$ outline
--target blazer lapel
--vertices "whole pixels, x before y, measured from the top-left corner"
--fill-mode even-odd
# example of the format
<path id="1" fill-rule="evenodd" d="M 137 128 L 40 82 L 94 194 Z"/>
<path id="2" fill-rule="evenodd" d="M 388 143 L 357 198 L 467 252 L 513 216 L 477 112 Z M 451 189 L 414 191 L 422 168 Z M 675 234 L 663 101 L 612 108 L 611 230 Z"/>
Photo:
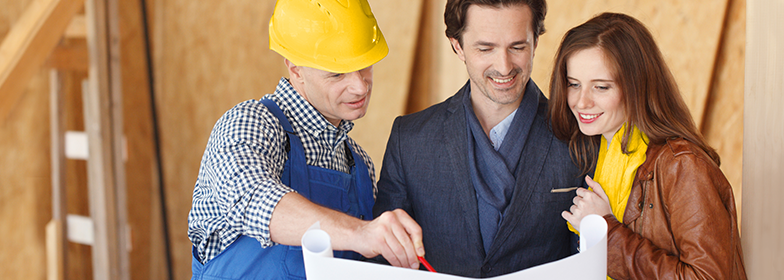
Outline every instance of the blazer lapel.
<path id="1" fill-rule="evenodd" d="M 504 213 L 527 213 L 527 209 L 530 205 L 529 201 L 535 191 L 539 179 L 554 136 L 550 132 L 541 114 L 537 114 L 529 132 L 516 172 L 516 177 L 515 188 L 509 205 Z M 505 215 L 499 228 L 488 256 L 493 256 L 500 247 L 513 231 L 516 226 L 522 219 L 519 219 L 519 215 L 511 215 L 517 217 L 513 219 L 508 218 L 510 215 Z M 543 96 L 540 96 L 540 103 L 542 102 Z M 526 232 L 518 232 L 515 234 L 523 234 Z"/>
<path id="2" fill-rule="evenodd" d="M 458 197 L 459 205 L 455 205 L 455 213 L 462 213 L 458 216 L 450 217 L 452 219 L 465 219 L 465 224 L 469 225 L 466 230 L 469 235 L 465 237 L 469 243 L 476 244 L 478 251 L 485 252 L 481 247 L 481 238 L 479 230 L 479 225 L 477 205 L 476 192 L 470 178 L 469 174 L 467 159 L 467 128 L 465 111 L 463 107 L 463 99 L 468 92 L 469 87 L 468 82 L 451 100 L 448 105 L 441 131 L 436 131 L 439 135 L 433 138 L 438 139 L 433 145 L 443 145 L 445 149 L 444 161 L 438 161 L 445 166 L 445 170 L 450 170 L 452 175 L 450 178 L 437 178 L 441 183 L 451 185 L 456 197 Z"/>

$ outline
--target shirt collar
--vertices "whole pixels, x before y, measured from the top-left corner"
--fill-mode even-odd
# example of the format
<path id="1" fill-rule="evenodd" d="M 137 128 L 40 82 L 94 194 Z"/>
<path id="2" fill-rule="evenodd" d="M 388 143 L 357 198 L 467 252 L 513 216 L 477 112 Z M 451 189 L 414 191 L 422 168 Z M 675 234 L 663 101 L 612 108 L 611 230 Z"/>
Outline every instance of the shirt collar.
<path id="1" fill-rule="evenodd" d="M 286 112 L 290 122 L 302 128 L 313 137 L 319 139 L 324 139 L 333 146 L 343 141 L 347 137 L 347 133 L 353 129 L 354 123 L 348 120 L 344 120 L 336 127 L 326 120 L 324 116 L 294 89 L 286 78 L 281 78 L 276 88 L 275 93 L 272 98 L 276 101 L 283 111 Z"/>
<path id="2" fill-rule="evenodd" d="M 518 120 L 526 122 L 528 125 L 532 121 L 536 113 L 539 94 L 538 87 L 530 78 L 524 89 L 524 93 L 521 102 L 517 108 L 498 124 L 491 129 L 489 139 L 491 142 L 494 149 L 497 150 L 501 147 L 507 134 L 511 128 L 513 122 Z M 477 118 L 473 110 L 473 106 L 471 102 L 471 97 L 472 93 L 470 87 L 466 86 L 467 88 L 466 93 L 462 101 L 463 105 L 470 110 L 467 112 L 471 113 L 473 118 Z M 523 112 L 521 116 L 515 117 L 521 111 Z M 527 128 L 524 133 L 527 133 Z M 530 128 L 530 125 L 526 126 Z"/>

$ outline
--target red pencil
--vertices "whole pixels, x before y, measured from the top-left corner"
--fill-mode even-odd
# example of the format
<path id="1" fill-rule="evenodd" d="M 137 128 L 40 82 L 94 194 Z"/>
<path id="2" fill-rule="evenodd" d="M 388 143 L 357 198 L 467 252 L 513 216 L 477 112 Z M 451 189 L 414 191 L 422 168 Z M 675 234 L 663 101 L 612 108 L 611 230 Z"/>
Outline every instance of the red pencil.
<path id="1" fill-rule="evenodd" d="M 436 272 L 430 264 L 421 256 L 417 256 L 417 257 L 422 264 L 431 272 Z"/>

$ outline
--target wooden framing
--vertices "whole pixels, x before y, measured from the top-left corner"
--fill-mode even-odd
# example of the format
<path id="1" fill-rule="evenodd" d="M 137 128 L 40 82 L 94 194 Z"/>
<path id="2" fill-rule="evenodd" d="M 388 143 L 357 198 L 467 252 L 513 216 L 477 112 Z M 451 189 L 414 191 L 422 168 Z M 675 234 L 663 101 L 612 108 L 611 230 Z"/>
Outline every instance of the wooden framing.
<path id="1" fill-rule="evenodd" d="M 0 46 L 0 123 L 4 123 L 8 115 L 17 102 L 29 80 L 40 68 L 59 40 L 73 17 L 83 5 L 84 0 L 35 0 L 30 5 L 5 38 Z"/>
<path id="2" fill-rule="evenodd" d="M 63 114 L 64 109 L 61 77 L 58 70 L 52 69 L 50 76 L 50 123 L 51 145 L 51 170 L 52 192 L 52 220 L 47 227 L 47 277 L 49 280 L 60 279 L 65 279 L 65 271 L 67 267 L 67 226 L 66 217 L 67 213 L 66 202 L 66 170 L 64 136 L 65 130 Z"/>
<path id="3" fill-rule="evenodd" d="M 92 247 L 93 279 L 129 279 L 128 234 L 125 198 L 125 174 L 122 143 L 122 95 L 119 53 L 118 5 L 117 0 L 63 0 L 34 0 L 0 46 L 0 124 L 5 121 L 32 75 L 42 67 L 63 36 L 76 42 L 73 49 L 62 48 L 58 50 L 67 54 L 54 56 L 58 58 L 87 53 L 86 57 L 77 56 L 77 61 L 54 59 L 47 64 L 60 68 L 74 64 L 76 69 L 88 70 L 89 78 L 83 91 L 84 117 L 90 155 L 87 163 L 90 212 L 95 239 Z M 53 279 L 67 279 L 67 224 L 65 201 L 64 157 L 63 103 L 58 71 L 53 69 L 51 77 L 51 126 L 53 218 L 47 227 L 48 278 Z M 84 4 L 87 17 L 73 17 Z M 89 59 L 89 65 L 79 64 Z M 80 42 L 86 36 L 86 45 Z"/>
<path id="4" fill-rule="evenodd" d="M 90 215 L 94 222 L 95 242 L 93 249 L 93 265 L 94 279 L 129 279 L 128 241 L 125 196 L 125 173 L 122 155 L 122 105 L 119 51 L 119 29 L 117 25 L 117 0 L 86 0 L 85 7 L 87 18 L 87 41 L 90 61 L 88 86 L 84 93 L 84 110 L 85 126 L 88 137 L 90 156 L 88 160 L 88 183 L 90 207 Z"/>

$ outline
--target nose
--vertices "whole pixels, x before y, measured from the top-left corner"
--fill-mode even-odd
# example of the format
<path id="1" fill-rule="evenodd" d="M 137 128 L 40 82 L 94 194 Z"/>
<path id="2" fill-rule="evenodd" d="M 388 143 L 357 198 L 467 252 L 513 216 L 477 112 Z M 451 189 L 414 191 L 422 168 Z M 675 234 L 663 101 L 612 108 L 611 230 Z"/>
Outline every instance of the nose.
<path id="1" fill-rule="evenodd" d="M 501 73 L 501 75 L 506 75 L 510 74 L 513 70 L 514 66 L 512 62 L 512 58 L 508 51 L 499 51 L 496 60 L 495 67 L 497 71 Z"/>
<path id="2" fill-rule="evenodd" d="M 592 94 L 589 88 L 590 87 L 581 87 L 579 91 L 577 92 L 578 96 L 576 107 L 576 108 L 580 109 L 584 109 L 593 107 L 593 103 Z"/>
<path id="3" fill-rule="evenodd" d="M 369 91 L 370 87 L 369 78 L 363 75 L 362 71 L 357 71 L 348 73 L 346 78 L 349 84 L 348 87 L 349 92 L 354 94 L 361 95 L 365 94 Z"/>

